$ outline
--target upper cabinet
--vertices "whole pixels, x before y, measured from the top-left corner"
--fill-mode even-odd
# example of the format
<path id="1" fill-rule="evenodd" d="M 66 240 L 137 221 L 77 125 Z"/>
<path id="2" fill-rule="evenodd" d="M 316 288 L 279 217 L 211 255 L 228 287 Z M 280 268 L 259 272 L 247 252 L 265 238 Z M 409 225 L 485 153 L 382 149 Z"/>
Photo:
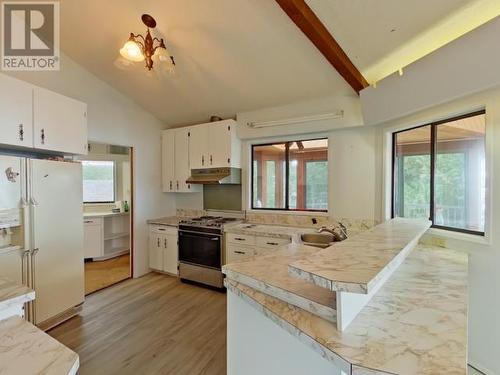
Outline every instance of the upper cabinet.
<path id="1" fill-rule="evenodd" d="M 189 128 L 180 128 L 178 129 L 171 129 L 163 131 L 162 136 L 162 184 L 164 192 L 172 192 L 183 193 L 198 192 L 202 191 L 202 187 L 198 185 L 188 184 L 186 182 L 191 173 L 189 154 Z"/>
<path id="2" fill-rule="evenodd" d="M 193 127 L 189 127 L 190 132 L 189 137 L 189 153 L 191 169 L 217 168 L 228 167 L 240 168 L 241 143 L 236 135 L 236 122 L 233 120 L 224 120 L 216 122 L 198 125 Z"/>
<path id="3" fill-rule="evenodd" d="M 53 92 L 38 87 L 0 73 L 0 145 L 29 148 L 66 154 L 87 154 L 87 108 L 86 104 Z"/>
<path id="4" fill-rule="evenodd" d="M 33 86 L 22 81 L 0 74 L 0 143 L 7 145 L 33 147 L 33 120 L 32 118 Z"/>
<path id="5" fill-rule="evenodd" d="M 35 86 L 33 99 L 34 117 L 34 147 L 38 149 L 55 151 L 72 154 L 86 154 L 88 141 L 87 136 L 87 105 L 83 103 L 56 93 Z"/>
<path id="6" fill-rule="evenodd" d="M 191 169 L 221 168 L 228 167 L 240 168 L 241 143 L 236 136 L 236 122 L 232 120 L 224 120 L 222 121 L 187 127 L 165 130 L 162 134 L 162 182 L 164 192 L 197 192 L 202 191 L 202 186 L 195 184 L 187 184 L 186 180 L 191 176 Z"/>

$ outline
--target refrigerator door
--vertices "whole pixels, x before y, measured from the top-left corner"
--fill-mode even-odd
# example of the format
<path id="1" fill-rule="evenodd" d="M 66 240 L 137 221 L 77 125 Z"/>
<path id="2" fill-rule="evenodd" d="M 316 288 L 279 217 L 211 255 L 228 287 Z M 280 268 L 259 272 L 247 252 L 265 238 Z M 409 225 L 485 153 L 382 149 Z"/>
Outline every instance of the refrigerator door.
<path id="1" fill-rule="evenodd" d="M 84 302 L 83 214 L 82 191 L 82 173 L 81 164 L 41 160 L 29 160 L 29 174 L 31 178 L 30 189 L 30 202 L 32 214 L 31 237 L 33 250 L 31 258 L 33 280 L 32 285 L 36 292 L 34 324 L 38 324 L 56 316 Z"/>
<path id="2" fill-rule="evenodd" d="M 17 157 L 7 156 L 0 155 L 0 275 L 5 276 L 20 284 L 28 285 L 27 259 L 25 249 L 25 244 L 29 248 L 28 231 L 24 231 L 28 218 L 29 211 L 26 205 L 26 159 Z"/>

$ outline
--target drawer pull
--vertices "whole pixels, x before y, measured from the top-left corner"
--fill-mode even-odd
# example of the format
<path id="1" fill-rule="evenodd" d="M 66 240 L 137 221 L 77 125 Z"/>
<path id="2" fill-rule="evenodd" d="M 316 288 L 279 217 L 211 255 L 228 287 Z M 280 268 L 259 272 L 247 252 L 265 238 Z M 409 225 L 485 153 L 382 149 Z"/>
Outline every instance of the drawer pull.
<path id="1" fill-rule="evenodd" d="M 239 254 L 245 255 L 246 253 L 242 251 L 234 251 L 234 253 Z"/>
<path id="2" fill-rule="evenodd" d="M 275 246 L 279 245 L 279 243 L 273 242 L 267 242 L 266 244 Z"/>
<path id="3" fill-rule="evenodd" d="M 89 224 L 89 223 L 93 223 L 93 221 L 91 220 L 85 220 L 84 223 Z"/>
<path id="4" fill-rule="evenodd" d="M 167 229 L 163 228 L 158 228 L 159 231 L 164 231 Z"/>
<path id="5" fill-rule="evenodd" d="M 244 241 L 247 239 L 243 238 L 239 238 L 238 237 L 234 238 L 235 240 L 240 241 Z"/>

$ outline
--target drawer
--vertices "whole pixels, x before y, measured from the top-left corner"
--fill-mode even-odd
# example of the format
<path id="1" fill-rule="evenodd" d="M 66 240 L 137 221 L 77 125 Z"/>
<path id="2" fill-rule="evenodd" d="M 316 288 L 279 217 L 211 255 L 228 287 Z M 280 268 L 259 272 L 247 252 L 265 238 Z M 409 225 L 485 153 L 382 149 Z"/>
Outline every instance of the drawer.
<path id="1" fill-rule="evenodd" d="M 232 263 L 247 259 L 255 255 L 255 250 L 251 247 L 231 245 L 227 247 L 226 252 L 226 264 L 228 263 Z"/>
<path id="2" fill-rule="evenodd" d="M 259 247 L 274 248 L 278 248 L 284 245 L 291 243 L 291 239 L 289 238 L 281 238 L 261 237 L 256 237 L 256 245 Z"/>
<path id="3" fill-rule="evenodd" d="M 101 218 L 84 218 L 84 225 L 101 225 L 103 223 L 103 219 Z"/>
<path id="4" fill-rule="evenodd" d="M 177 227 L 168 226 L 162 225 L 150 225 L 150 231 L 153 233 L 158 234 L 162 234 L 177 235 L 178 231 Z"/>
<path id="5" fill-rule="evenodd" d="M 255 237 L 250 235 L 228 233 L 227 236 L 227 242 L 229 243 L 249 245 L 254 245 L 255 243 Z"/>

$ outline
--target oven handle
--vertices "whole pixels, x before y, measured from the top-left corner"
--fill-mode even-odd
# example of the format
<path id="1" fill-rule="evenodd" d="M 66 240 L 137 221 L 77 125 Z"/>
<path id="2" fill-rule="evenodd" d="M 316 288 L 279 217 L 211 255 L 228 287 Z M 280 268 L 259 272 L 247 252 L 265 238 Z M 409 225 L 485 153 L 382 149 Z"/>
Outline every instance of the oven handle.
<path id="1" fill-rule="evenodd" d="M 210 239 L 214 241 L 221 240 L 219 239 L 223 236 L 217 234 L 200 232 L 191 231 L 183 230 L 181 231 L 180 229 L 179 234 L 180 235 L 188 234 L 188 237 L 190 233 L 191 234 L 194 234 L 201 235 L 206 238 L 207 237 L 211 237 L 216 236 L 216 238 L 212 238 Z M 190 236 L 190 237 L 194 237 L 195 236 Z"/>

